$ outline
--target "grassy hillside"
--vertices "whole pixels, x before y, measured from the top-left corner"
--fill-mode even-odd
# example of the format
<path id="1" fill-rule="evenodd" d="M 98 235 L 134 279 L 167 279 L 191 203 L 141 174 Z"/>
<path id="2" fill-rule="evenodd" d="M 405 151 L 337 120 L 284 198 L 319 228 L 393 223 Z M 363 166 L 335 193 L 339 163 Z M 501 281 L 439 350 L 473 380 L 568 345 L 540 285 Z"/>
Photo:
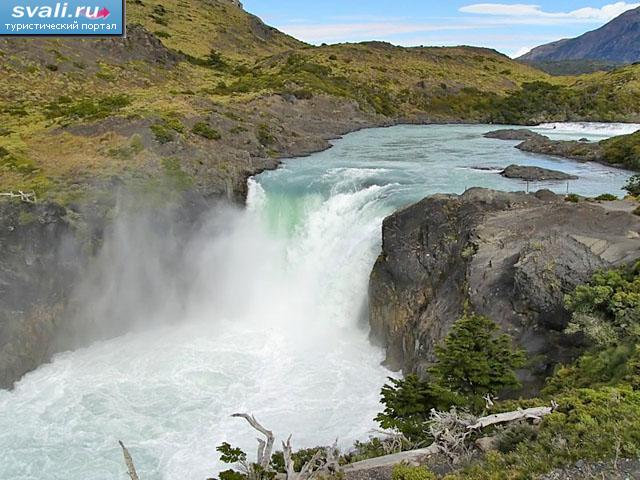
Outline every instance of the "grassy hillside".
<path id="1" fill-rule="evenodd" d="M 136 0 L 128 2 L 129 35 L 126 40 L 62 39 L 0 39 L 0 191 L 24 189 L 67 203 L 109 188 L 114 178 L 142 183 L 142 189 L 159 178 L 180 176 L 180 185 L 190 185 L 211 194 L 237 189 L 247 175 L 264 167 L 272 157 L 320 148 L 320 138 L 331 133 L 315 124 L 334 121 L 338 109 L 344 123 L 333 133 L 364 124 L 379 124 L 398 119 L 413 121 L 504 121 L 522 123 L 539 119 L 638 119 L 639 65 L 619 71 L 577 78 L 552 77 L 491 50 L 467 47 L 447 48 L 404 48 L 378 42 L 312 47 L 275 30 L 227 0 Z M 310 118 L 293 124 L 291 112 Z"/>

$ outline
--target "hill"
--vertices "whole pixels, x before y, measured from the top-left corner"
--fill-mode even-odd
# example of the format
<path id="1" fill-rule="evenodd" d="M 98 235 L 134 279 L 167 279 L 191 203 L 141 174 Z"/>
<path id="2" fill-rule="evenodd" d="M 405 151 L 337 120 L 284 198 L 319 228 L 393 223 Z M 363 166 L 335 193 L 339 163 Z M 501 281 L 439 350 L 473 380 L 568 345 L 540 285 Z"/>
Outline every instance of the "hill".
<path id="1" fill-rule="evenodd" d="M 401 122 L 444 122 L 448 121 L 525 123 L 582 119 L 632 121 L 640 119 L 637 66 L 593 77 L 554 77 L 491 50 L 471 47 L 408 48 L 377 42 L 313 47 L 268 26 L 232 0 L 135 0 L 128 4 L 128 39 L 0 39 L 0 126 L 0 192 L 26 190 L 64 205 L 80 205 L 92 200 L 109 202 L 114 181 L 142 191 L 164 188 L 243 200 L 248 175 L 277 165 L 277 158 L 307 153 L 326 147 L 328 139 L 358 128 Z"/>
<path id="2" fill-rule="evenodd" d="M 584 34 L 576 38 L 559 40 L 536 48 L 519 58 L 518 60 L 561 73 L 578 73 L 611 67 L 616 65 L 633 63 L 640 60 L 640 7 L 622 14 L 599 29 Z"/>

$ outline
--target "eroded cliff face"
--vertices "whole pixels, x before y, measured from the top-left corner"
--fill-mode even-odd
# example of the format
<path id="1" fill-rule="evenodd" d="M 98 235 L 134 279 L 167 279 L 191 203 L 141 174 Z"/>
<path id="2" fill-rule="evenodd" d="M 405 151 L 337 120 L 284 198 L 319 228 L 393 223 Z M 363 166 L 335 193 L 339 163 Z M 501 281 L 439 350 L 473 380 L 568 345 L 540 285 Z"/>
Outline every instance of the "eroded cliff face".
<path id="1" fill-rule="evenodd" d="M 34 205 L 16 202 L 2 202 L 0 206 L 0 275 L 0 388 L 8 388 L 20 376 L 47 360 L 51 354 L 54 334 L 58 327 L 66 298 L 83 261 L 80 245 L 65 209 L 54 204 Z"/>
<path id="2" fill-rule="evenodd" d="M 383 223 L 383 250 L 375 265 L 370 278 L 370 320 L 373 338 L 387 346 L 387 364 L 394 369 L 423 373 L 434 360 L 434 348 L 446 335 L 454 322 L 466 311 L 474 311 L 494 319 L 527 350 L 531 364 L 522 375 L 526 384 L 534 386 L 537 379 L 548 373 L 553 364 L 570 356 L 571 340 L 561 333 L 569 318 L 562 300 L 575 286 L 588 280 L 595 270 L 629 262 L 640 258 L 640 218 L 626 211 L 610 209 L 594 203 L 570 203 L 546 190 L 534 194 L 508 193 L 476 188 L 461 195 L 434 195 L 388 217 Z"/>

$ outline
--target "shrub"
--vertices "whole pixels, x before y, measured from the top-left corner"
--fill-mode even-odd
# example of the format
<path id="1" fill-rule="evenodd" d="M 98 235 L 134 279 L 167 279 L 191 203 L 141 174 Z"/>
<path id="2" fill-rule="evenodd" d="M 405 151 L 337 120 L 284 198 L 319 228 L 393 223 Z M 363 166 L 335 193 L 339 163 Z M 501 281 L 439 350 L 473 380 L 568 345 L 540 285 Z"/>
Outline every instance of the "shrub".
<path id="1" fill-rule="evenodd" d="M 156 140 L 157 141 L 162 144 L 168 143 L 175 140 L 175 136 L 174 132 L 163 123 L 157 123 L 150 126 L 150 129 L 153 133 Z"/>
<path id="2" fill-rule="evenodd" d="M 257 138 L 261 145 L 266 146 L 273 144 L 276 141 L 275 137 L 271 133 L 268 124 L 262 124 L 258 126 L 256 136 L 257 134 Z"/>
<path id="3" fill-rule="evenodd" d="M 628 181 L 624 188 L 630 195 L 635 196 L 640 196 L 640 175 L 633 175 Z"/>
<path id="4" fill-rule="evenodd" d="M 595 198 L 596 201 L 613 201 L 618 200 L 618 197 L 612 194 L 607 194 L 609 193 L 605 194 L 602 194 Z"/>
<path id="5" fill-rule="evenodd" d="M 496 440 L 496 446 L 498 450 L 503 453 L 508 453 L 514 451 L 521 443 L 534 441 L 537 437 L 538 433 L 536 428 L 526 423 L 518 423 L 507 428 L 498 434 Z"/>
<path id="6" fill-rule="evenodd" d="M 429 437 L 426 424 L 429 417 L 431 409 L 446 410 L 455 405 L 461 405 L 465 402 L 461 397 L 443 387 L 428 381 L 422 381 L 415 375 L 409 375 L 402 379 L 389 378 L 390 383 L 383 386 L 381 392 L 381 403 L 385 406 L 384 411 L 376 416 L 375 420 L 385 429 L 395 429 L 403 433 L 409 440 L 417 442 Z"/>
<path id="7" fill-rule="evenodd" d="M 579 203 L 580 199 L 580 196 L 576 194 L 569 194 L 565 197 L 565 201 L 573 203 Z"/>
<path id="8" fill-rule="evenodd" d="M 595 273 L 588 285 L 581 285 L 565 298 L 566 307 L 572 314 L 572 319 L 567 329 L 568 333 L 582 332 L 597 345 L 612 345 L 627 341 L 640 340 L 640 262 L 632 267 L 622 267 L 604 272 Z"/>
<path id="9" fill-rule="evenodd" d="M 211 67 L 218 68 L 224 67 L 226 64 L 221 54 L 212 48 L 206 58 L 206 64 Z"/>
<path id="10" fill-rule="evenodd" d="M 192 131 L 193 133 L 207 139 L 212 140 L 217 140 L 221 139 L 221 134 L 217 130 L 212 128 L 205 122 L 198 122 L 193 126 Z"/>
<path id="11" fill-rule="evenodd" d="M 632 343 L 624 344 L 590 351 L 584 354 L 572 364 L 567 366 L 559 366 L 551 377 L 547 381 L 543 393 L 547 395 L 556 395 L 564 391 L 582 388 L 593 388 L 607 386 L 631 385 L 634 389 L 640 387 L 640 345 Z"/>
<path id="12" fill-rule="evenodd" d="M 105 118 L 117 112 L 131 103 L 131 99 L 126 95 L 118 94 L 101 98 L 96 100 L 92 99 L 82 99 L 74 102 L 72 98 L 65 96 L 60 97 L 46 106 L 47 118 L 52 118 L 67 117 L 77 119 L 98 119 Z"/>
<path id="13" fill-rule="evenodd" d="M 590 461 L 599 461 L 615 458 L 636 458 L 640 453 L 640 392 L 635 392 L 629 388 L 603 388 L 598 390 L 590 389 L 580 389 L 555 398 L 560 406 L 553 414 L 545 417 L 541 424 L 536 438 L 519 444 L 509 453 L 494 452 L 489 454 L 480 462 L 457 473 L 448 475 L 445 480 L 482 479 L 530 479 L 556 468 L 572 464 L 579 460 Z"/>
<path id="14" fill-rule="evenodd" d="M 316 447 L 314 448 L 302 449 L 292 453 L 291 457 L 294 463 L 294 468 L 296 472 L 299 472 L 305 464 L 309 462 L 318 451 L 322 452 L 319 458 L 321 460 L 326 460 L 326 451 L 325 447 Z M 271 467 L 277 472 L 286 473 L 283 451 L 278 451 L 272 454 L 271 463 Z"/>
<path id="15" fill-rule="evenodd" d="M 438 480 L 435 474 L 424 467 L 411 466 L 404 464 L 398 464 L 393 467 L 392 474 L 391 476 L 392 480 Z"/>

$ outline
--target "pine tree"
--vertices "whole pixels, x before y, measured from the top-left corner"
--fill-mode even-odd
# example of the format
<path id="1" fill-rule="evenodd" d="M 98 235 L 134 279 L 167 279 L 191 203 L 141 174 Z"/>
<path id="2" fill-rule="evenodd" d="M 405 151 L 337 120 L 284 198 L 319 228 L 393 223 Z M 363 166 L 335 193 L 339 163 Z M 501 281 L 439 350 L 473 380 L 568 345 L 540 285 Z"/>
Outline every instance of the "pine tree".
<path id="1" fill-rule="evenodd" d="M 433 380 L 442 386 L 474 400 L 480 399 L 487 394 L 495 395 L 507 388 L 514 388 L 520 385 L 514 370 L 524 365 L 524 354 L 522 350 L 514 349 L 510 337 L 505 334 L 499 334 L 499 326 L 489 318 L 479 315 L 463 316 L 456 322 L 442 345 L 436 348 L 437 362 L 431 370 Z"/>

